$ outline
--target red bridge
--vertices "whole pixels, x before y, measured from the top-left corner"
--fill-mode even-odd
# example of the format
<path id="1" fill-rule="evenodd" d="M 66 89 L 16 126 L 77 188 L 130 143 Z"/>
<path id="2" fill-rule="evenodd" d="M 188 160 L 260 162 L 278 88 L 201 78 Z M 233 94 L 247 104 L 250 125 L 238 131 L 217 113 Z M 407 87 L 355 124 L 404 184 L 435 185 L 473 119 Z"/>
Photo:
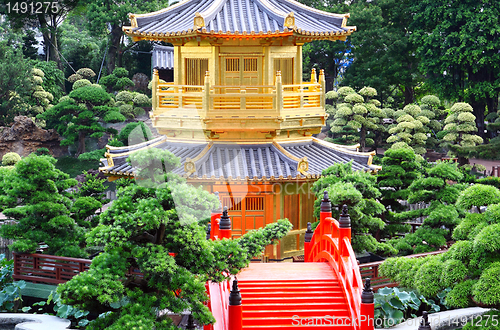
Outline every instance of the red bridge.
<path id="1" fill-rule="evenodd" d="M 350 220 L 345 206 L 338 221 L 331 217 L 331 205 L 326 192 L 321 205 L 320 222 L 314 233 L 308 225 L 305 239 L 305 263 L 252 263 L 237 276 L 238 279 L 219 283 L 206 283 L 210 299 L 209 306 L 216 320 L 215 324 L 205 326 L 205 330 L 232 330 L 255 329 L 269 330 L 286 329 L 317 329 L 358 330 L 374 330 L 374 313 L 373 294 L 368 281 L 363 289 L 358 265 L 351 244 L 351 233 Z M 55 284 L 64 283 L 80 272 L 87 270 L 90 265 L 91 260 L 61 257 L 39 254 L 14 254 L 14 279 L 34 282 Z M 231 226 L 229 217 L 222 217 L 220 213 L 212 213 L 210 238 L 223 237 L 229 238 L 231 234 Z"/>
<path id="2" fill-rule="evenodd" d="M 237 280 L 207 284 L 210 298 L 210 307 L 216 320 L 214 325 L 205 326 L 205 330 L 231 330 L 254 329 L 270 330 L 287 329 L 316 329 L 363 330 L 374 329 L 374 313 L 373 294 L 368 281 L 363 289 L 360 272 L 351 244 L 351 227 L 346 205 L 338 222 L 331 217 L 331 204 L 326 193 L 321 205 L 320 223 L 314 232 L 308 227 L 305 239 L 305 263 L 281 263 L 251 264 L 238 275 Z M 230 237 L 230 230 L 220 219 L 220 227 L 218 231 L 220 214 L 212 214 L 212 236 Z"/>

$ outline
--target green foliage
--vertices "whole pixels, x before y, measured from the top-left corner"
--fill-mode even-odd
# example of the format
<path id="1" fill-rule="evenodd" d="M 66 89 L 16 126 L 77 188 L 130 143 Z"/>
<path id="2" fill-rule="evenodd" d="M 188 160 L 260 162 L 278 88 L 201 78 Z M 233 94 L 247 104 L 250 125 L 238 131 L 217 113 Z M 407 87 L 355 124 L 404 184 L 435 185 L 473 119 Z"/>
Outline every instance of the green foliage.
<path id="1" fill-rule="evenodd" d="M 397 149 L 403 147 L 411 147 L 417 155 L 423 155 L 426 151 L 426 145 L 428 138 L 427 134 L 431 131 L 430 125 L 430 120 L 417 104 L 408 104 L 401 111 L 397 111 L 394 116 L 398 124 L 391 125 L 388 132 L 392 135 L 387 140 L 387 142 L 392 144 L 391 149 Z"/>
<path id="2" fill-rule="evenodd" d="M 499 44 L 497 22 L 490 22 L 489 17 L 498 17 L 498 6 L 489 6 L 487 1 L 481 1 L 474 3 L 464 3 L 460 1 L 444 1 L 424 0 L 411 3 L 410 12 L 415 13 L 412 17 L 410 39 L 416 47 L 416 54 L 420 59 L 420 68 L 427 78 L 426 82 L 440 94 L 447 99 L 454 101 L 462 100 L 471 103 L 474 109 L 474 113 L 479 134 L 483 136 L 485 106 L 492 107 L 499 93 L 495 90 L 499 73 L 496 48 Z M 460 54 L 460 56 L 449 56 L 449 54 Z"/>
<path id="3" fill-rule="evenodd" d="M 374 103 L 381 104 L 376 99 L 371 99 L 377 95 L 376 89 L 369 87 L 363 87 L 357 95 L 354 90 L 344 87 L 339 90 L 335 99 L 335 109 L 332 109 L 333 119 L 328 121 L 334 142 L 344 144 L 360 141 L 360 150 L 363 151 L 368 141 L 367 134 L 385 130 L 381 124 L 381 120 L 384 116 L 383 111 Z"/>
<path id="4" fill-rule="evenodd" d="M 13 282 L 12 276 L 14 268 L 14 264 L 13 260 L 7 260 L 4 254 L 0 254 L 0 312 L 17 312 L 20 308 L 22 304 L 22 300 L 21 291 L 25 286 L 25 282 L 21 281 Z"/>
<path id="5" fill-rule="evenodd" d="M 106 87 L 108 92 L 118 91 L 122 91 L 128 87 L 133 87 L 134 85 L 133 81 L 128 78 L 129 73 L 126 69 L 121 67 L 118 67 L 114 69 L 113 73 L 107 76 L 102 77 L 98 83 Z"/>
<path id="6" fill-rule="evenodd" d="M 315 216 L 319 219 L 319 208 L 324 191 L 327 191 L 333 207 L 332 217 L 338 218 L 339 214 L 334 208 L 342 209 L 342 205 L 347 204 L 350 217 L 353 236 L 352 243 L 354 251 L 361 252 L 365 250 L 372 252 L 381 252 L 387 254 L 396 253 L 394 249 L 386 244 L 377 242 L 373 237 L 361 235 L 372 233 L 384 228 L 385 224 L 379 217 L 385 210 L 384 206 L 376 200 L 382 195 L 376 185 L 376 177 L 368 173 L 359 171 L 353 171 L 351 163 L 341 164 L 339 163 L 332 166 L 322 172 L 323 177 L 313 184 L 312 191 L 316 194 L 315 209 Z"/>
<path id="7" fill-rule="evenodd" d="M 442 145 L 451 149 L 450 156 L 455 156 L 457 154 L 453 152 L 462 147 L 472 147 L 483 143 L 483 138 L 472 133 L 477 131 L 475 120 L 477 118 L 472 114 L 473 109 L 468 103 L 455 103 L 451 108 L 448 116 L 445 121 L 446 126 L 442 129 L 448 133 L 443 138 L 443 143 Z"/>
<path id="8" fill-rule="evenodd" d="M 66 138 L 61 141 L 61 145 L 71 145 L 78 142 L 78 155 L 85 153 L 85 140 L 88 136 L 97 138 L 102 136 L 106 130 L 102 125 L 103 122 L 118 122 L 126 120 L 123 116 L 119 114 L 117 108 L 107 106 L 111 99 L 110 95 L 99 87 L 92 85 L 81 87 L 73 91 L 69 94 L 70 100 L 63 100 L 38 117 L 47 121 L 48 128 L 54 128 Z"/>
<path id="9" fill-rule="evenodd" d="M 174 184 L 183 184 L 171 179 L 168 186 L 158 189 L 143 187 L 133 184 L 118 189 L 118 198 L 99 219 L 99 225 L 87 235 L 87 242 L 92 245 L 104 246 L 105 251 L 94 259 L 89 270 L 76 276 L 70 281 L 59 286 L 57 291 L 61 296 L 61 302 L 85 310 L 101 314 L 100 318 L 90 323 L 88 329 L 119 329 L 144 326 L 148 328 L 166 328 L 169 323 L 157 315 L 156 311 L 167 309 L 177 314 L 189 309 L 200 323 L 207 324 L 214 321 L 208 309 L 203 303 L 206 299 L 205 284 L 207 280 L 221 281 L 245 267 L 253 256 L 261 252 L 267 245 L 284 236 L 291 227 L 290 223 L 284 220 L 245 235 L 239 240 L 206 241 L 205 227 L 196 222 L 180 222 Z M 190 209 L 197 210 L 197 203 L 208 215 L 218 201 L 205 198 L 197 199 L 192 187 Z M 136 269 L 145 275 L 127 275 L 128 269 Z M 210 196 L 204 191 L 204 197 Z M 200 214 L 193 211 L 193 216 Z"/>
<path id="10" fill-rule="evenodd" d="M 14 165 L 19 161 L 21 160 L 21 156 L 18 154 L 14 152 L 9 152 L 5 154 L 4 154 L 2 158 L 2 165 L 5 166 L 9 166 Z"/>
<path id="11" fill-rule="evenodd" d="M 57 63 L 53 61 L 34 61 L 30 63 L 32 63 L 33 67 L 41 70 L 44 74 L 42 86 L 45 91 L 49 93 L 53 96 L 53 102 L 57 103 L 63 95 L 64 77 L 64 73 L 57 67 Z"/>
<path id="12" fill-rule="evenodd" d="M 13 169 L 5 174 L 0 184 L 3 193 L 0 197 L 0 201 L 3 212 L 6 216 L 18 222 L 10 226 L 1 226 L 0 231 L 0 236 L 16 240 L 10 247 L 15 252 L 35 252 L 40 243 L 44 242 L 48 246 L 47 253 L 52 254 L 77 257 L 82 257 L 86 256 L 82 249 L 84 243 L 83 238 L 85 224 L 83 219 L 96 211 L 102 205 L 100 196 L 88 194 L 76 196 L 67 192 L 67 189 L 76 185 L 78 181 L 70 179 L 68 175 L 55 168 L 55 159 L 49 156 L 39 156 L 32 154 L 17 163 Z M 82 187 L 86 187 L 85 183 Z"/>
<path id="13" fill-rule="evenodd" d="M 32 83 L 30 76 L 31 67 L 28 61 L 24 59 L 19 49 L 15 49 L 6 42 L 0 39 L 0 126 L 6 126 L 12 122 L 14 116 L 24 113 L 29 110 L 26 101 L 29 97 L 29 92 L 32 88 Z"/>
<path id="14" fill-rule="evenodd" d="M 500 306 L 500 290 L 499 292 L 500 284 L 500 278 L 498 275 L 500 272 L 500 261 L 492 264 L 486 269 L 482 273 L 478 281 L 474 284 L 472 292 L 475 301 L 484 304 L 489 305 Z"/>
<path id="15" fill-rule="evenodd" d="M 470 210 L 473 206 L 480 211 L 480 207 L 486 205 L 500 203 L 500 191 L 498 188 L 491 186 L 479 184 L 476 184 L 469 187 L 462 192 L 458 198 L 456 202 L 457 206 L 465 210 Z"/>
<path id="16" fill-rule="evenodd" d="M 40 156 L 47 155 L 45 156 L 50 156 L 50 152 L 49 149 L 48 149 L 44 147 L 40 148 L 38 148 L 35 152 L 36 155 Z"/>
<path id="17" fill-rule="evenodd" d="M 89 86 L 92 84 L 89 80 L 83 78 L 74 82 L 72 89 L 75 90 L 82 87 Z"/>
<path id="18" fill-rule="evenodd" d="M 422 226 L 417 229 L 415 233 L 406 235 L 402 240 L 404 245 L 413 247 L 413 251 L 409 251 L 405 249 L 404 253 L 416 253 L 429 252 L 435 250 L 445 245 L 451 238 L 453 230 L 459 223 L 459 215 L 454 205 L 464 187 L 459 184 L 454 184 L 451 180 L 456 181 L 460 180 L 464 177 L 457 169 L 457 163 L 440 162 L 427 170 L 427 175 L 416 180 L 408 187 L 409 192 L 408 199 L 408 203 L 417 203 L 422 202 L 431 204 L 428 208 L 391 214 L 393 218 L 399 221 L 407 221 L 418 217 L 427 216 Z"/>
<path id="19" fill-rule="evenodd" d="M 476 317 L 475 317 L 465 325 L 464 324 L 463 330 L 497 330 L 498 328 L 500 316 L 500 311 L 496 310 L 491 310 L 481 315 Z"/>
<path id="20" fill-rule="evenodd" d="M 473 287 L 478 280 L 473 280 L 469 279 L 459 283 L 453 287 L 446 297 L 446 305 L 453 307 L 460 308 L 466 308 L 472 306 L 473 304 L 471 297 L 472 297 L 472 291 Z"/>
<path id="21" fill-rule="evenodd" d="M 374 294 L 375 312 L 374 316 L 376 325 L 381 324 L 384 328 L 388 328 L 398 324 L 411 317 L 415 318 L 418 311 L 422 308 L 432 313 L 440 311 L 440 305 L 435 304 L 433 300 L 427 299 L 416 291 L 402 291 L 396 287 L 392 288 L 385 287 L 380 289 Z"/>
<path id="22" fill-rule="evenodd" d="M 417 162 L 415 153 L 409 148 L 403 149 L 390 149 L 385 152 L 382 161 L 382 169 L 377 174 L 378 186 L 382 195 L 381 202 L 386 208 L 389 206 L 392 212 L 386 212 L 386 218 L 387 224 L 382 233 L 382 237 L 392 237 L 394 234 L 408 231 L 407 226 L 402 225 L 403 219 L 394 217 L 394 212 L 398 212 L 405 209 L 398 200 L 407 200 L 410 193 L 408 188 L 414 180 L 418 179 L 421 175 L 422 168 L 421 164 Z"/>
<path id="23" fill-rule="evenodd" d="M 500 282 L 498 276 L 500 269 L 500 225 L 497 221 L 500 217 L 500 204 L 489 204 L 486 198 L 487 213 L 467 213 L 465 217 L 453 232 L 453 238 L 459 241 L 452 245 L 448 251 L 438 256 L 423 259 L 422 263 L 410 268 L 399 260 L 403 258 L 387 259 L 381 266 L 379 271 L 382 275 L 398 281 L 411 288 L 418 289 L 423 295 L 431 295 L 445 287 L 452 288 L 446 299 L 447 306 L 463 308 L 478 303 L 498 308 L 500 304 Z M 494 197 L 489 199 L 489 203 L 498 202 Z"/>

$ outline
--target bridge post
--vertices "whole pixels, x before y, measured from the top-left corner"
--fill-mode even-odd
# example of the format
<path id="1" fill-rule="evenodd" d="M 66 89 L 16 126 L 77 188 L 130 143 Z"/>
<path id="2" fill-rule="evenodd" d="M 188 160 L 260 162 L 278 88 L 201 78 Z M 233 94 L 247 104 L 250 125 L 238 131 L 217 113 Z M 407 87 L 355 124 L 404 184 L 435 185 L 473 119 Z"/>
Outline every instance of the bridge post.
<path id="1" fill-rule="evenodd" d="M 366 278 L 364 288 L 361 295 L 361 305 L 359 325 L 360 325 L 360 330 L 374 330 L 374 296 L 373 292 L 371 288 L 370 278 Z"/>
<path id="2" fill-rule="evenodd" d="M 425 310 L 422 314 L 422 319 L 420 324 L 418 328 L 418 330 L 431 330 L 431 328 L 430 324 L 428 320 L 428 314 Z"/>
<path id="3" fill-rule="evenodd" d="M 228 323 L 228 329 L 233 330 L 242 330 L 242 314 L 241 295 L 238 286 L 238 282 L 236 277 L 233 282 L 232 288 L 229 297 Z"/>
<path id="4" fill-rule="evenodd" d="M 341 256 L 345 256 L 344 257 L 348 256 L 348 252 L 346 248 L 342 242 L 343 242 L 345 237 L 347 237 L 349 241 L 350 244 L 351 240 L 351 222 L 350 217 L 348 213 L 348 209 L 346 204 L 344 204 L 342 208 L 342 210 L 341 214 L 339 218 L 339 239 Z"/>
<path id="5" fill-rule="evenodd" d="M 323 199 L 320 205 L 320 224 L 318 225 L 319 229 L 319 233 L 320 237 L 324 235 L 325 233 L 325 229 L 327 226 L 325 219 L 331 217 L 332 217 L 332 212 L 331 203 L 328 196 L 328 193 L 325 189 Z M 321 251 L 325 249 L 324 243 L 320 242 L 319 251 L 317 251 L 317 252 Z"/>
<path id="6" fill-rule="evenodd" d="M 206 235 L 206 239 L 209 240 L 211 239 L 211 224 L 210 222 L 207 226 Z"/>
<path id="7" fill-rule="evenodd" d="M 310 259 L 311 241 L 314 233 L 312 230 L 311 224 L 309 221 L 307 224 L 307 229 L 305 233 L 304 242 L 304 262 L 313 262 Z"/>
<path id="8" fill-rule="evenodd" d="M 232 228 L 231 224 L 231 220 L 229 216 L 228 215 L 228 210 L 226 205 L 223 210 L 223 214 L 220 218 L 219 227 L 220 237 L 221 239 L 225 238 L 230 239 L 231 237 L 231 228 Z"/>
<path id="9" fill-rule="evenodd" d="M 219 194 L 218 192 L 214 192 L 214 193 L 219 200 L 219 206 L 216 210 L 212 210 L 211 215 L 210 229 L 211 228 L 210 234 L 210 238 L 211 240 L 215 240 L 217 235 L 219 235 L 218 230 L 219 226 L 217 222 L 217 219 L 221 219 L 220 218 L 222 214 L 222 206 L 220 200 Z"/>

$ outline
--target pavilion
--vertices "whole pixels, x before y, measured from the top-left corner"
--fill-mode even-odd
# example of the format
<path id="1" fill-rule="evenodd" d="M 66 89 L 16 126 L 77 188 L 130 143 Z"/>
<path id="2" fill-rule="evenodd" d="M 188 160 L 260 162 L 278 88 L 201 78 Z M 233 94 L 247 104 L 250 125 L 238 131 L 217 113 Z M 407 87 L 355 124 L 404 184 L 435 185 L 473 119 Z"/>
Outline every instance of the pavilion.
<path id="1" fill-rule="evenodd" d="M 349 14 L 332 14 L 310 8 L 292 0 L 186 0 L 167 8 L 149 14 L 130 14 L 131 25 L 123 29 L 135 41 L 144 40 L 164 41 L 173 45 L 173 82 L 162 83 L 156 68 L 153 75 L 153 108 L 150 116 L 161 137 L 139 144 L 126 147 L 107 147 L 106 157 L 100 170 L 112 179 L 134 175 L 134 168 L 125 161 L 130 153 L 143 148 L 160 148 L 169 150 L 181 159 L 181 166 L 173 171 L 196 185 L 202 185 L 210 192 L 219 192 L 223 206 L 228 206 L 233 223 L 232 236 L 236 237 L 246 232 L 285 217 L 293 223 L 293 231 L 276 247 L 265 250 L 269 258 L 284 258 L 302 253 L 306 223 L 312 221 L 314 197 L 310 190 L 311 185 L 319 178 L 323 170 L 336 163 L 352 162 L 355 170 L 373 171 L 379 168 L 371 164 L 374 153 L 359 153 L 355 147 L 339 146 L 313 137 L 325 124 L 325 78 L 322 69 L 318 76 L 314 69 L 308 82 L 302 82 L 302 45 L 313 40 L 343 40 L 356 29 L 346 25 Z"/>

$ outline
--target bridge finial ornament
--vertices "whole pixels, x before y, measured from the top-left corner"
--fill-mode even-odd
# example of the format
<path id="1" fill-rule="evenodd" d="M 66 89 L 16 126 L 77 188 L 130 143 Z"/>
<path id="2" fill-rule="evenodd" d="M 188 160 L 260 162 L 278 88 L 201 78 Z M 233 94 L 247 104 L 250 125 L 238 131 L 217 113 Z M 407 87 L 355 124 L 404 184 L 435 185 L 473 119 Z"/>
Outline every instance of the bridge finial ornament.
<path id="1" fill-rule="evenodd" d="M 325 189 L 323 199 L 321 203 L 320 210 L 322 212 L 331 212 L 331 203 L 328 196 L 328 193 Z"/>
<path id="2" fill-rule="evenodd" d="M 228 215 L 228 210 L 227 206 L 224 206 L 223 213 L 220 219 L 219 225 L 219 229 L 222 230 L 231 230 L 231 221 L 229 216 Z"/>
<path id="3" fill-rule="evenodd" d="M 346 204 L 344 204 L 342 208 L 342 212 L 339 218 L 339 227 L 342 228 L 350 228 L 351 226 L 351 222 L 350 217 L 348 213 L 348 208 Z"/>
<path id="4" fill-rule="evenodd" d="M 312 229 L 311 224 L 309 221 L 307 224 L 307 229 L 305 233 L 304 241 L 307 243 L 309 243 L 311 241 L 313 234 L 314 233 Z"/>
<path id="5" fill-rule="evenodd" d="M 209 240 L 211 235 L 211 223 L 209 223 L 207 227 L 206 234 L 206 239 Z"/>
<path id="6" fill-rule="evenodd" d="M 371 282 L 370 278 L 366 278 L 365 280 L 365 284 L 361 295 L 361 302 L 366 304 L 370 304 L 374 302 L 374 295 L 373 291 L 371 287 Z"/>
<path id="7" fill-rule="evenodd" d="M 425 310 L 422 314 L 422 319 L 419 327 L 418 330 L 431 330 L 431 327 L 428 318 L 428 314 Z"/>
<path id="8" fill-rule="evenodd" d="M 238 285 L 238 281 L 236 277 L 235 278 L 232 284 L 232 287 L 229 298 L 229 305 L 232 306 L 237 306 L 241 305 L 242 298 L 241 297 L 240 291 Z"/>

